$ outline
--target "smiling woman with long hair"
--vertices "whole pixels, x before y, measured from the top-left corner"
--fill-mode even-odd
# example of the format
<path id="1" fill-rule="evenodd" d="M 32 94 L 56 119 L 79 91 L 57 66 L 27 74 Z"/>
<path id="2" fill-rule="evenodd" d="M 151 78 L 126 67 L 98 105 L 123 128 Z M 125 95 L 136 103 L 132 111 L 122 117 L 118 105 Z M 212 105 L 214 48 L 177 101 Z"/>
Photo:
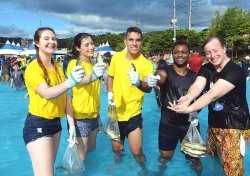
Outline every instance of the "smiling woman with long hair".
<path id="1" fill-rule="evenodd" d="M 84 76 L 84 71 L 79 67 L 75 67 L 72 71 L 68 79 L 65 81 L 64 75 L 61 66 L 53 61 L 52 56 L 58 46 L 56 35 L 53 29 L 47 27 L 45 28 L 40 28 L 35 32 L 34 37 L 36 52 L 36 56 L 37 58 L 28 65 L 25 71 L 25 81 L 30 99 L 29 106 L 28 105 L 29 112 L 26 119 L 23 130 L 23 138 L 31 159 L 33 167 L 34 175 L 54 176 L 54 164 L 59 146 L 62 128 L 60 118 L 64 116 L 66 112 L 68 122 L 70 126 L 69 135 L 70 133 L 70 145 L 74 145 L 75 141 L 74 139 L 75 133 L 74 122 L 71 104 L 68 95 L 66 91 L 80 82 Z"/>

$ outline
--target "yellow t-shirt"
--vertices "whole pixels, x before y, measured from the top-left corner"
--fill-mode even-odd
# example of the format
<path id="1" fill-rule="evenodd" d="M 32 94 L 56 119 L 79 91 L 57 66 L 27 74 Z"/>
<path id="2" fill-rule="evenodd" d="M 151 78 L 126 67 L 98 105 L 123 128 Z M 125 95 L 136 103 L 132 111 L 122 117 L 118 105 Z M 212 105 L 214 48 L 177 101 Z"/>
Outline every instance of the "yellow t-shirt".
<path id="1" fill-rule="evenodd" d="M 71 91 L 72 93 L 72 102 L 74 117 L 77 119 L 95 118 L 99 115 L 100 103 L 100 80 L 98 80 L 86 85 L 82 85 L 78 84 L 77 86 L 73 87 Z M 82 61 L 82 65 L 86 75 L 91 75 L 92 73 L 92 69 L 93 65 L 89 62 L 87 63 Z M 67 75 L 69 75 L 71 71 L 76 65 L 76 59 L 74 59 L 69 62 L 67 69 Z"/>
<path id="2" fill-rule="evenodd" d="M 136 72 L 138 72 L 140 76 L 140 80 L 142 81 L 144 77 L 150 75 L 148 74 L 153 74 L 153 67 L 152 63 L 147 60 L 143 55 L 140 55 L 137 59 L 130 61 L 129 62 L 126 58 L 126 52 L 128 51 L 123 51 L 115 54 L 112 58 L 108 75 L 114 78 L 113 83 L 114 101 L 115 101 L 117 116 L 118 114 L 118 121 L 128 121 L 130 118 L 139 114 L 142 112 L 142 106 L 144 99 L 144 92 L 139 89 L 131 84 L 128 74 L 127 74 L 130 69 L 130 64 L 133 63 L 136 69 Z"/>
<path id="3" fill-rule="evenodd" d="M 53 119 L 57 117 L 63 117 L 65 114 L 66 104 L 67 92 L 64 93 L 58 97 L 53 99 L 47 100 L 41 96 L 36 92 L 37 87 L 42 83 L 46 82 L 43 70 L 42 69 L 39 65 L 37 61 L 38 60 L 33 60 L 27 67 L 25 71 L 25 82 L 28 90 L 30 101 L 28 108 L 30 113 L 37 116 L 43 117 L 47 119 Z M 50 81 L 50 82 L 49 86 L 52 87 L 57 85 L 65 81 L 65 77 L 64 77 L 62 68 L 59 64 L 55 63 L 55 65 L 59 71 L 60 77 L 54 68 L 47 68 L 48 73 Z"/>

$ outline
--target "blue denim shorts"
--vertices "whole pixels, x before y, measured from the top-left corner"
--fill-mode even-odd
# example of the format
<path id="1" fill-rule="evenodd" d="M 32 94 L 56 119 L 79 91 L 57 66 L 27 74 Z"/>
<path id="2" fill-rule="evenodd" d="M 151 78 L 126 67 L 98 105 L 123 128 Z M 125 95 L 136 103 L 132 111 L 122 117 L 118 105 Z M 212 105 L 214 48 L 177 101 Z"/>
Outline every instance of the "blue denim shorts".
<path id="1" fill-rule="evenodd" d="M 23 130 L 23 138 L 26 146 L 29 142 L 31 142 L 43 137 L 50 137 L 55 134 L 61 131 L 62 130 L 60 118 L 56 118 L 51 120 L 50 119 L 46 119 L 38 116 L 33 115 L 29 113 L 26 118 Z"/>
<path id="2" fill-rule="evenodd" d="M 76 137 L 87 137 L 91 131 L 97 129 L 99 126 L 99 117 L 100 119 L 99 115 L 97 118 L 87 119 L 80 119 L 82 120 L 75 119 L 76 133 Z"/>
<path id="3" fill-rule="evenodd" d="M 143 120 L 141 114 L 139 114 L 131 118 L 127 121 L 118 122 L 118 124 L 120 132 L 120 140 L 124 141 L 126 136 L 127 138 L 129 134 L 129 133 L 133 131 L 138 128 L 142 129 L 142 122 Z"/>

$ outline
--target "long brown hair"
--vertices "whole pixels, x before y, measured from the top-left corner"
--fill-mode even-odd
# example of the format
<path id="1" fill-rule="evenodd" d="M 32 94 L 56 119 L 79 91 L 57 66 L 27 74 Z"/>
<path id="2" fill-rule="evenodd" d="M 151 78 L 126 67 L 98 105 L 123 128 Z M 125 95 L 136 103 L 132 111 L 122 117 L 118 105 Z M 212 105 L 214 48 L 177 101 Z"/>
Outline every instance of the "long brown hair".
<path id="1" fill-rule="evenodd" d="M 49 77 L 48 72 L 44 64 L 43 63 L 39 54 L 39 46 L 38 48 L 35 44 L 36 54 L 37 61 L 39 65 L 42 69 L 44 73 L 45 77 L 45 79 L 48 85 L 50 84 L 50 80 Z M 41 33 L 44 31 L 48 30 L 52 32 L 56 35 L 54 30 L 52 28 L 48 27 L 41 27 L 43 28 L 39 28 L 35 31 L 34 38 L 34 42 L 37 43 L 38 43 L 41 37 Z M 58 75 L 59 78 L 62 82 L 61 76 L 58 69 L 55 65 L 54 61 L 51 57 L 51 62 Z"/>

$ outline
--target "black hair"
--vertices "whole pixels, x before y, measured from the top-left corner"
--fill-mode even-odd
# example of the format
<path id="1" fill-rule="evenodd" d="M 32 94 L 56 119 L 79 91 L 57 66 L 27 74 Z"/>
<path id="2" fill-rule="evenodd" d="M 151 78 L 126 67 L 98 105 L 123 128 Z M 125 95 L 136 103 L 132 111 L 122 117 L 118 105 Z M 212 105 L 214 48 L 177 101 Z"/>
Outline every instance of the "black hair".
<path id="1" fill-rule="evenodd" d="M 128 35 L 128 33 L 135 32 L 135 33 L 139 33 L 141 36 L 142 39 L 142 33 L 140 28 L 136 27 L 129 27 L 126 32 L 126 38 Z"/>
<path id="2" fill-rule="evenodd" d="M 72 46 L 72 56 L 74 59 L 78 59 L 80 52 L 75 48 L 78 47 L 80 48 L 81 44 L 81 41 L 86 38 L 89 37 L 94 41 L 93 36 L 91 34 L 85 33 L 78 33 L 74 38 L 74 40 Z"/>
<path id="3" fill-rule="evenodd" d="M 110 66 L 111 59 L 107 59 L 109 58 L 105 59 L 104 58 L 103 62 L 108 63 Z"/>
<path id="4" fill-rule="evenodd" d="M 190 53 L 191 47 L 188 42 L 183 40 L 178 40 L 180 41 L 177 41 L 173 44 L 172 49 L 172 53 L 174 49 L 177 45 L 183 45 L 187 47 Z"/>
<path id="5" fill-rule="evenodd" d="M 150 53 L 150 57 L 155 56 L 161 55 L 160 54 L 160 52 L 156 51 L 157 50 L 152 50 Z"/>

